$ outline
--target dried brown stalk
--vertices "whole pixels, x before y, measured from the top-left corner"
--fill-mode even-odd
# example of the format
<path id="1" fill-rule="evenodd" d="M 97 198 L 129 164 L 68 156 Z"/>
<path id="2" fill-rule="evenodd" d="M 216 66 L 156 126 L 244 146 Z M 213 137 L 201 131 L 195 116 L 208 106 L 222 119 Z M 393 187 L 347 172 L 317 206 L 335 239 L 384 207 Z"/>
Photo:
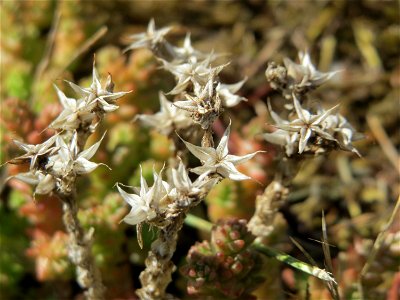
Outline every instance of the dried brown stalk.
<path id="1" fill-rule="evenodd" d="M 273 231 L 274 221 L 277 212 L 280 206 L 286 201 L 288 193 L 288 188 L 284 187 L 278 180 L 274 180 L 265 189 L 263 194 L 259 195 L 256 200 L 256 210 L 253 216 L 248 223 L 248 227 L 252 234 L 258 237 L 265 238 Z"/>
<path id="2" fill-rule="evenodd" d="M 91 252 L 92 239 L 94 231 L 93 229 L 91 230 L 85 235 L 77 216 L 78 210 L 75 193 L 68 196 L 61 196 L 63 203 L 63 220 L 67 231 L 69 235 L 69 242 L 68 253 L 71 260 L 76 266 L 77 280 L 80 285 L 87 290 L 85 291 L 85 295 L 88 300 L 100 300 L 105 299 L 104 296 L 105 288 L 102 283 L 101 275 L 99 270 L 95 264 L 94 258 Z"/>
<path id="3" fill-rule="evenodd" d="M 170 223 L 165 228 L 161 228 L 159 234 L 158 239 L 151 244 L 151 249 L 145 262 L 146 268 L 140 275 L 140 279 L 142 288 L 136 291 L 137 295 L 143 300 L 174 299 L 176 298 L 171 295 L 166 293 L 166 289 L 169 283 L 172 281 L 171 274 L 175 271 L 176 267 L 171 260 L 172 256 L 175 251 L 179 232 L 183 225 L 186 214 L 184 213 L 179 213 L 178 215 L 172 218 Z"/>

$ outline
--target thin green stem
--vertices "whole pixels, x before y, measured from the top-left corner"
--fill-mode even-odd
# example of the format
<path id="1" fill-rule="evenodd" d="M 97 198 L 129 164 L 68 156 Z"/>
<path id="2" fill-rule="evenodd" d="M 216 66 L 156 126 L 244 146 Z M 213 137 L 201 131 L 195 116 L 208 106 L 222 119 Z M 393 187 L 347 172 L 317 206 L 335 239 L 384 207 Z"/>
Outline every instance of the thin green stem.
<path id="1" fill-rule="evenodd" d="M 332 277 L 330 273 L 326 271 L 315 266 L 310 265 L 295 258 L 285 253 L 275 249 L 273 249 L 262 244 L 256 239 L 251 246 L 260 252 L 270 257 L 274 258 L 291 266 L 301 271 L 316 277 L 322 280 L 330 282 L 335 282 L 334 278 Z"/>
<path id="2" fill-rule="evenodd" d="M 187 224 L 187 225 L 198 229 L 207 232 L 211 232 L 213 225 L 213 224 L 201 218 L 191 214 L 186 215 L 185 224 Z"/>

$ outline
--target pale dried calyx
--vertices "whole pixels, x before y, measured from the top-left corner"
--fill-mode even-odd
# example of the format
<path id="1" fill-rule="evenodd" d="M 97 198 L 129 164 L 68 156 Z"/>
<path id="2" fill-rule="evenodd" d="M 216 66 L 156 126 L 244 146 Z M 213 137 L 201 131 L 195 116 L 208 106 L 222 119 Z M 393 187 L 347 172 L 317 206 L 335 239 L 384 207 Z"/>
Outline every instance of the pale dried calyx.
<path id="1" fill-rule="evenodd" d="M 306 95 L 309 90 L 317 87 L 328 80 L 338 72 L 332 72 L 324 73 L 317 70 L 311 62 L 310 56 L 306 53 L 299 52 L 300 64 L 296 64 L 286 57 L 284 60 L 285 67 L 277 66 L 273 63 L 269 65 L 266 71 L 267 80 L 270 82 L 272 88 L 280 90 L 285 99 L 292 99 L 293 103 L 284 105 L 289 111 L 289 120 L 282 119 L 277 113 L 273 111 L 268 100 L 268 107 L 272 118 L 275 122 L 276 131 L 262 135 L 267 141 L 284 147 L 287 156 L 292 156 L 297 151 L 298 154 L 306 153 L 319 154 L 334 149 L 341 149 L 353 152 L 360 156 L 359 152 L 351 143 L 360 138 L 360 134 L 355 132 L 354 128 L 350 125 L 344 117 L 337 112 L 339 104 L 327 110 L 320 108 L 313 114 L 306 104 L 308 103 Z"/>
<path id="2" fill-rule="evenodd" d="M 161 92 L 159 92 L 160 111 L 154 114 L 145 115 L 143 114 L 139 115 L 135 118 L 141 121 L 145 125 L 153 128 L 157 131 L 167 136 L 174 132 L 175 130 L 188 128 L 192 123 L 189 113 L 185 111 L 174 106 L 172 102 L 168 101 L 165 95 Z"/>
<path id="3" fill-rule="evenodd" d="M 68 97 L 56 86 L 54 86 L 63 109 L 58 116 L 49 126 L 60 131 L 41 144 L 33 145 L 23 143 L 19 141 L 15 141 L 18 147 L 26 152 L 21 156 L 13 159 L 8 163 L 30 162 L 29 172 L 16 175 L 9 178 L 15 178 L 32 185 L 36 185 L 35 194 L 47 194 L 55 191 L 64 195 L 70 193 L 76 177 L 80 175 L 89 173 L 96 169 L 101 164 L 90 161 L 98 149 L 105 135 L 97 142 L 87 149 L 83 150 L 84 145 L 89 134 L 93 132 L 98 123 L 106 113 L 116 109 L 115 101 L 130 92 L 113 92 L 114 85 L 110 74 L 103 87 L 93 62 L 92 83 L 89 88 L 83 88 L 71 82 L 67 83 L 80 95 L 77 99 Z"/>
<path id="4" fill-rule="evenodd" d="M 225 178 L 229 178 L 233 180 L 242 180 L 251 179 L 250 177 L 238 171 L 235 166 L 245 162 L 254 157 L 258 153 L 260 153 L 264 151 L 259 151 L 242 156 L 230 155 L 228 149 L 228 143 L 231 124 L 229 124 L 217 147 L 216 148 L 210 147 L 200 147 L 183 140 L 189 151 L 201 161 L 203 165 L 190 170 L 197 174 L 201 174 L 208 172 L 211 174 L 215 173 Z"/>
<path id="5" fill-rule="evenodd" d="M 166 182 L 162 180 L 162 169 L 158 175 L 155 171 L 153 172 L 154 182 L 153 186 L 149 187 L 143 176 L 141 168 L 140 183 L 140 189 L 137 189 L 137 194 L 131 194 L 126 192 L 117 184 L 118 191 L 126 202 L 131 206 L 131 211 L 123 219 L 123 221 L 131 225 L 136 225 L 145 221 L 150 221 L 157 217 L 157 215 L 163 213 L 165 210 L 169 201 L 169 193 L 171 192 L 170 185 Z"/>
<path id="6" fill-rule="evenodd" d="M 229 64 L 224 64 L 216 66 L 211 65 L 219 55 L 213 53 L 209 54 L 202 53 L 193 48 L 191 41 L 190 34 L 187 34 L 182 47 L 173 46 L 165 39 L 165 35 L 171 30 L 171 27 L 167 27 L 156 30 L 154 20 L 151 20 L 148 26 L 147 32 L 131 36 L 133 43 L 126 49 L 148 48 L 155 54 L 165 70 L 173 74 L 176 80 L 176 86 L 166 95 L 175 95 L 175 100 L 170 102 L 179 109 L 190 113 L 191 122 L 198 124 L 205 130 L 209 129 L 215 120 L 222 112 L 224 107 L 232 107 L 243 101 L 247 100 L 243 97 L 235 94 L 242 86 L 246 79 L 233 84 L 225 84 L 219 81 L 218 74 Z M 166 109 L 164 99 L 160 97 L 161 110 L 154 117 L 142 115 L 138 117 L 147 125 L 153 127 L 158 131 L 166 134 L 170 134 L 171 130 L 191 127 L 190 126 L 187 119 L 177 121 L 175 118 L 178 114 L 170 109 Z M 164 121 L 167 125 L 165 129 L 160 128 L 160 124 L 155 123 L 160 120 Z M 172 126 L 174 122 L 176 127 Z"/>

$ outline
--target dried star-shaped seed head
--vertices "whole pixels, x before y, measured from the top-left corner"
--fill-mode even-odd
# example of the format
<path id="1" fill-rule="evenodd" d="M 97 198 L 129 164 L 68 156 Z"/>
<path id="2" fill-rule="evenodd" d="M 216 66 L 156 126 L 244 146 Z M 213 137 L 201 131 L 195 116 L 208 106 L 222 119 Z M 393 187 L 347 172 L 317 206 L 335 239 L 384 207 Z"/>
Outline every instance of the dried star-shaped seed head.
<path id="1" fill-rule="evenodd" d="M 85 98 L 76 99 L 67 97 L 58 87 L 54 85 L 59 99 L 63 107 L 63 111 L 59 115 L 50 125 L 49 127 L 55 129 L 74 130 L 78 128 L 83 124 L 90 124 L 96 115 L 92 111 L 94 107 L 93 105 L 88 105 Z"/>
<path id="2" fill-rule="evenodd" d="M 279 128 L 271 133 L 267 133 L 263 134 L 264 139 L 268 142 L 285 147 L 286 155 L 290 157 L 294 152 L 294 148 L 298 148 L 298 133 L 293 133 Z M 277 127 L 284 125 L 288 125 L 290 122 L 279 117 L 279 115 L 275 112 L 272 109 L 269 99 L 268 100 L 268 110 Z"/>
<path id="3" fill-rule="evenodd" d="M 215 72 L 217 74 L 222 70 L 223 66 L 219 66 L 214 68 L 210 68 L 211 56 L 201 61 L 197 61 L 195 58 L 191 58 L 187 61 L 182 63 L 177 64 L 177 62 L 169 62 L 165 60 L 161 59 L 159 60 L 163 63 L 163 68 L 174 75 L 177 81 L 176 85 L 168 94 L 176 95 L 182 93 L 190 87 L 197 83 L 197 84 L 204 85 L 207 81 L 211 72 Z"/>
<path id="4" fill-rule="evenodd" d="M 174 47 L 172 48 L 174 53 L 174 62 L 185 62 L 192 61 L 196 62 L 203 59 L 206 59 L 208 55 L 197 50 L 192 47 L 191 40 L 191 36 L 189 32 L 186 36 L 182 47 Z M 211 57 L 214 58 L 216 57 Z"/>
<path id="5" fill-rule="evenodd" d="M 358 140 L 363 138 L 363 135 L 355 131 L 355 130 L 347 120 L 341 115 L 337 113 L 336 115 L 329 115 L 325 120 L 323 126 L 326 130 L 330 132 L 333 137 L 335 138 L 342 149 L 356 153 L 357 155 L 361 157 L 361 155 L 356 148 L 352 145 L 352 141 Z"/>
<path id="6" fill-rule="evenodd" d="M 222 102 L 223 106 L 227 107 L 231 107 L 236 106 L 239 102 L 243 101 L 247 101 L 248 100 L 244 97 L 236 95 L 235 94 L 243 85 L 247 79 L 248 78 L 246 78 L 241 81 L 234 84 L 225 84 L 219 83 L 216 88 L 216 92 L 219 96 Z"/>
<path id="7" fill-rule="evenodd" d="M 189 113 L 185 111 L 174 106 L 172 102 L 168 101 L 164 94 L 161 91 L 159 94 L 160 107 L 160 111 L 153 115 L 138 115 L 136 118 L 143 122 L 146 125 L 151 127 L 155 129 L 162 134 L 169 135 L 177 129 L 181 129 L 189 127 L 192 123 Z"/>
<path id="8" fill-rule="evenodd" d="M 285 148 L 285 152 L 288 157 L 289 157 L 295 152 L 296 148 L 298 149 L 299 138 L 299 134 L 297 132 L 293 133 L 280 129 L 278 129 L 271 133 L 267 133 L 263 134 L 264 139 L 269 142 L 275 144 L 279 145 Z"/>
<path id="9" fill-rule="evenodd" d="M 208 178 L 209 172 L 202 173 L 193 183 L 188 175 L 186 168 L 181 159 L 177 169 L 172 169 L 172 182 L 177 192 L 184 196 L 191 197 L 195 197 L 201 194 L 206 194 L 217 182 L 218 178 Z"/>
<path id="10" fill-rule="evenodd" d="M 168 34 L 172 27 L 166 27 L 156 30 L 155 23 L 154 19 L 151 19 L 149 23 L 147 28 L 147 32 L 143 33 L 135 34 L 128 37 L 133 40 L 133 43 L 126 48 L 125 51 L 133 49 L 143 48 L 147 48 L 151 50 L 155 50 L 160 44 L 165 43 L 164 37 Z"/>
<path id="11" fill-rule="evenodd" d="M 275 126 L 279 128 L 287 131 L 294 132 L 299 134 L 299 145 L 298 154 L 302 154 L 306 147 L 308 142 L 312 135 L 317 135 L 323 139 L 336 142 L 335 138 L 328 132 L 324 129 L 323 125 L 323 121 L 331 114 L 336 111 L 339 105 L 337 105 L 326 111 L 321 111 L 319 114 L 313 115 L 307 110 L 302 108 L 300 102 L 293 93 L 293 98 L 295 110 L 298 118 L 286 124 L 282 123 Z"/>
<path id="12" fill-rule="evenodd" d="M 215 94 L 214 87 L 214 81 L 215 73 L 211 73 L 207 82 L 205 86 L 195 83 L 194 96 L 187 94 L 185 96 L 187 100 L 183 101 L 177 101 L 173 103 L 176 107 L 190 112 L 194 122 L 199 124 L 203 129 L 209 128 L 218 116 L 222 110 L 221 101 L 218 94 Z"/>
<path id="13" fill-rule="evenodd" d="M 42 168 L 46 167 L 41 164 L 41 159 L 44 158 L 44 162 L 47 163 L 47 158 L 59 149 L 56 147 L 52 147 L 58 135 L 54 135 L 43 143 L 34 145 L 30 144 L 26 144 L 16 140 L 13 141 L 18 147 L 26 152 L 25 154 L 19 157 L 13 159 L 8 163 L 17 164 L 21 162 L 30 161 L 30 170 L 34 170 L 37 167 Z M 38 166 L 37 165 L 38 160 L 39 161 Z"/>
<path id="14" fill-rule="evenodd" d="M 228 149 L 228 142 L 231 124 L 230 123 L 219 143 L 216 149 L 209 147 L 203 147 L 197 146 L 183 140 L 182 140 L 191 153 L 201 161 L 203 165 L 190 170 L 198 175 L 208 172 L 211 174 L 216 173 L 225 178 L 229 178 L 233 180 L 240 180 L 251 179 L 251 178 L 239 172 L 235 166 L 239 164 L 243 163 L 252 158 L 258 153 L 264 151 L 259 151 L 242 156 L 230 155 Z"/>
<path id="15" fill-rule="evenodd" d="M 29 172 L 18 174 L 14 176 L 9 177 L 8 179 L 14 178 L 31 185 L 36 185 L 36 186 L 34 193 L 34 197 L 35 195 L 36 194 L 42 194 L 42 195 L 51 193 L 54 189 L 56 185 L 56 180 L 51 174 L 47 174 L 43 173 L 45 172 L 32 170 Z"/>
<path id="16" fill-rule="evenodd" d="M 101 139 L 86 150 L 80 152 L 77 145 L 77 132 L 75 132 L 71 140 L 69 145 L 67 145 L 62 137 L 60 136 L 57 137 L 56 143 L 59 149 L 56 155 L 49 158 L 53 171 L 60 176 L 67 174 L 73 174 L 77 175 L 86 174 L 91 172 L 96 169 L 100 165 L 105 165 L 101 163 L 96 163 L 89 161 L 94 155 L 97 151 L 105 135 L 105 132 Z"/>
<path id="17" fill-rule="evenodd" d="M 103 112 L 111 112 L 117 109 L 119 107 L 115 103 L 116 100 L 131 92 L 132 91 L 124 92 L 113 92 L 114 86 L 110 73 L 103 88 L 101 84 L 99 76 L 95 66 L 95 61 L 93 62 L 92 79 L 92 85 L 88 88 L 83 88 L 71 82 L 66 81 L 74 90 L 78 95 L 84 99 L 84 105 L 86 105 L 87 109 L 91 111 L 96 110 Z"/>
<path id="18" fill-rule="evenodd" d="M 344 150 L 351 151 L 360 156 L 359 152 L 355 148 L 350 142 L 360 139 L 363 135 L 356 133 L 353 127 L 349 124 L 345 118 L 338 113 L 334 114 L 338 107 L 337 105 L 328 110 L 319 109 L 317 114 L 313 115 L 308 111 L 302 108 L 297 98 L 293 95 L 294 103 L 294 107 L 298 118 L 292 121 L 282 120 L 272 109 L 268 101 L 268 108 L 272 118 L 275 122 L 276 131 L 270 133 L 262 134 L 266 141 L 285 147 L 286 155 L 290 156 L 295 152 L 294 149 L 298 147 L 298 153 L 300 154 L 309 149 L 308 144 L 311 139 L 314 143 L 318 144 L 313 151 L 316 153 L 325 152 L 324 146 L 330 146 L 327 148 L 337 148 L 337 146 Z M 317 137 L 316 141 L 311 137 Z"/>
<path id="19" fill-rule="evenodd" d="M 308 53 L 299 52 L 300 64 L 297 64 L 288 58 L 284 58 L 284 63 L 287 70 L 287 74 L 294 82 L 299 88 L 306 87 L 315 87 L 319 86 L 329 79 L 334 76 L 338 72 L 330 72 L 326 73 L 320 72 L 315 68 L 311 61 L 310 57 Z"/>
<path id="20" fill-rule="evenodd" d="M 162 180 L 162 169 L 158 175 L 154 170 L 154 184 L 150 189 L 147 183 L 143 176 L 141 168 L 141 173 L 140 188 L 136 194 L 130 194 L 126 192 L 117 184 L 118 190 L 123 198 L 132 208 L 128 215 L 124 217 L 123 221 L 131 225 L 136 225 L 146 221 L 151 221 L 157 217 L 161 212 L 165 210 L 168 202 L 169 194 L 174 192 L 170 188 L 168 183 Z"/>

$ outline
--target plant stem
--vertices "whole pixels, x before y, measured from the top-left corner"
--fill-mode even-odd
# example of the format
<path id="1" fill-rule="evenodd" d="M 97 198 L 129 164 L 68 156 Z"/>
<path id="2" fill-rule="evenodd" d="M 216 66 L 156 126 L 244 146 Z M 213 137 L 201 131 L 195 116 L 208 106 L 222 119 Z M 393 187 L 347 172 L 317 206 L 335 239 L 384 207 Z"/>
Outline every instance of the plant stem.
<path id="1" fill-rule="evenodd" d="M 253 216 L 250 220 L 248 224 L 248 228 L 254 236 L 259 237 L 265 238 L 270 235 L 274 228 L 274 221 L 279 209 L 287 199 L 288 189 L 284 187 L 282 183 L 277 180 L 274 180 L 266 187 L 262 195 L 257 196 L 256 203 L 256 210 Z"/>
<path id="2" fill-rule="evenodd" d="M 275 175 L 275 179 L 265 188 L 264 193 L 256 197 L 256 211 L 248 223 L 248 228 L 254 236 L 265 239 L 273 232 L 275 219 L 280 207 L 282 207 L 287 201 L 291 184 L 299 169 L 299 160 L 283 157 L 281 162 L 278 167 L 279 171 Z"/>
<path id="3" fill-rule="evenodd" d="M 191 214 L 188 214 L 184 222 L 188 225 L 192 227 L 196 228 L 205 232 L 211 232 L 211 230 L 213 226 L 213 224 L 201 218 Z"/>
<path id="4" fill-rule="evenodd" d="M 329 282 L 335 282 L 335 280 L 330 273 L 326 271 L 315 266 L 310 265 L 299 260 L 285 253 L 271 248 L 264 245 L 256 238 L 252 245 L 255 249 L 264 254 L 270 257 L 274 258 L 291 266 L 301 271 L 316 277 L 322 280 Z"/>
<path id="5" fill-rule="evenodd" d="M 105 288 L 102 283 L 101 275 L 95 264 L 94 258 L 91 252 L 91 248 L 93 231 L 92 229 L 85 237 L 83 228 L 81 226 L 77 216 L 78 210 L 75 195 L 71 194 L 72 195 L 60 197 L 63 202 L 63 218 L 66 229 L 69 235 L 69 241 L 68 254 L 71 260 L 76 266 L 77 280 L 81 287 L 88 290 L 85 291 L 85 295 L 88 300 L 100 300 L 104 299 L 104 294 Z"/>
<path id="6" fill-rule="evenodd" d="M 166 289 L 168 285 L 172 280 L 171 275 L 176 269 L 176 267 L 171 260 L 172 256 L 176 249 L 178 234 L 182 227 L 185 219 L 186 214 L 183 211 L 172 218 L 168 225 L 160 229 L 158 238 L 152 243 L 150 251 L 145 261 L 146 268 L 140 275 L 140 280 L 142 285 L 141 289 L 137 290 L 137 295 L 143 300 L 175 299 L 172 295 L 166 294 Z"/>

